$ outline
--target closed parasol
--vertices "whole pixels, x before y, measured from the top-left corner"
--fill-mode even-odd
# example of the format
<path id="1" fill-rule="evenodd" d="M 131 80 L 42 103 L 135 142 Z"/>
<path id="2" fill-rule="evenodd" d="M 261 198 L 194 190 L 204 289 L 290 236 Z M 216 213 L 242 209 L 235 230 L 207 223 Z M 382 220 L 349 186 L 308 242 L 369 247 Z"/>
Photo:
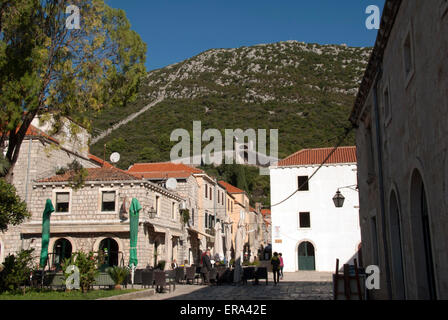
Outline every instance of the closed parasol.
<path id="1" fill-rule="evenodd" d="M 47 198 L 45 208 L 43 213 L 42 230 L 42 244 L 40 258 L 40 267 L 44 269 L 47 262 L 48 256 L 48 248 L 50 236 L 50 221 L 51 213 L 55 211 L 51 201 L 52 200 L 48 199 Z"/>

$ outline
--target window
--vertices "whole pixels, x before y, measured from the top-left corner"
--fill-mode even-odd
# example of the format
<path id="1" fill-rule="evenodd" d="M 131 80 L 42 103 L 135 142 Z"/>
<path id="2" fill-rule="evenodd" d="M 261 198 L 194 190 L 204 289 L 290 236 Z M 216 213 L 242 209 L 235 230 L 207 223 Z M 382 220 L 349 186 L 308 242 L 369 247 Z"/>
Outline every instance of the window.
<path id="1" fill-rule="evenodd" d="M 299 215 L 299 224 L 300 228 L 309 228 L 311 227 L 310 222 L 310 213 L 308 212 L 300 212 Z"/>
<path id="2" fill-rule="evenodd" d="M 298 179 L 298 190 L 301 191 L 308 191 L 309 189 L 308 180 L 308 176 L 299 176 Z"/>
<path id="3" fill-rule="evenodd" d="M 379 259 L 378 244 L 377 225 L 377 221 L 376 216 L 372 216 L 374 217 L 371 217 L 371 234 L 372 244 L 373 248 L 372 253 L 373 264 L 378 265 L 379 265 Z"/>
<path id="4" fill-rule="evenodd" d="M 114 191 L 103 191 L 102 194 L 102 202 L 101 211 L 104 212 L 113 212 L 115 211 L 116 203 L 116 192 Z"/>
<path id="5" fill-rule="evenodd" d="M 212 215 L 210 215 L 208 216 L 209 220 L 208 227 L 211 228 L 215 227 L 214 226 L 214 216 Z"/>
<path id="6" fill-rule="evenodd" d="M 370 184 L 375 180 L 375 169 L 374 154 L 374 150 L 373 137 L 372 130 L 370 124 L 369 125 L 366 129 L 366 133 L 365 138 L 366 144 L 367 164 L 367 174 L 368 176 L 367 183 Z"/>
<path id="7" fill-rule="evenodd" d="M 206 211 L 205 216 L 205 229 L 209 228 L 208 227 L 208 221 L 209 217 L 208 219 L 208 214 Z"/>
<path id="8" fill-rule="evenodd" d="M 58 192 L 60 193 L 56 193 L 56 208 L 55 208 L 57 213 L 68 213 L 69 211 L 69 205 L 70 193 L 68 192 Z"/>
<path id="9" fill-rule="evenodd" d="M 205 183 L 205 197 L 207 200 L 208 196 L 208 187 Z"/>
<path id="10" fill-rule="evenodd" d="M 157 217 L 160 213 L 160 196 L 156 196 L 155 203 L 155 209 L 156 215 Z"/>
<path id="11" fill-rule="evenodd" d="M 211 192 L 209 192 L 210 198 L 211 201 L 212 199 L 212 188 L 211 186 L 209 191 Z"/>
<path id="12" fill-rule="evenodd" d="M 191 221 L 191 223 L 194 227 L 195 221 L 195 215 L 194 208 L 192 208 Z"/>
<path id="13" fill-rule="evenodd" d="M 231 210 L 233 213 L 233 201 L 231 201 Z"/>
<path id="14" fill-rule="evenodd" d="M 389 86 L 386 86 L 383 93 L 383 105 L 384 109 L 385 125 L 387 127 L 391 120 L 390 98 L 389 90 Z"/>
<path id="15" fill-rule="evenodd" d="M 171 217 L 174 221 L 175 217 L 175 204 L 176 203 L 172 202 L 171 215 Z"/>
<path id="16" fill-rule="evenodd" d="M 220 193 L 219 189 L 217 195 L 218 199 L 217 197 L 218 203 L 219 205 L 220 201 Z"/>
<path id="17" fill-rule="evenodd" d="M 406 80 L 405 86 L 407 87 L 414 73 L 414 60 L 413 45 L 412 28 L 410 23 L 408 29 L 408 30 L 404 39 L 402 47 L 403 47 L 403 59 L 405 74 L 405 82 Z"/>

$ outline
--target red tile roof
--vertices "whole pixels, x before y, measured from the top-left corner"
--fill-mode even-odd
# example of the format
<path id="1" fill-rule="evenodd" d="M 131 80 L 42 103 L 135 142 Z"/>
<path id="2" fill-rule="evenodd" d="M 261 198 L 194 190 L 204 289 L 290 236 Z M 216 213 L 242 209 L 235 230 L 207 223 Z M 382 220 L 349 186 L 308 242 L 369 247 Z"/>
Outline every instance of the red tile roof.
<path id="1" fill-rule="evenodd" d="M 219 183 L 220 184 L 224 187 L 225 187 L 228 192 L 231 193 L 245 193 L 245 191 L 234 186 L 226 182 L 221 180 Z"/>
<path id="2" fill-rule="evenodd" d="M 101 167 L 103 168 L 87 168 L 88 175 L 85 179 L 86 182 L 93 181 L 119 181 L 142 180 L 137 177 L 124 171 L 117 168 Z M 73 171 L 69 171 L 64 174 L 60 175 L 56 175 L 52 177 L 37 181 L 41 183 L 52 182 L 68 182 L 73 175 Z"/>
<path id="3" fill-rule="evenodd" d="M 321 148 L 319 149 L 305 149 L 301 150 L 278 162 L 278 166 L 310 165 L 316 164 L 320 164 L 323 162 L 333 149 L 334 148 Z M 329 158 L 326 162 L 326 164 L 343 163 L 357 163 L 356 152 L 356 147 L 352 146 L 348 147 L 339 147 Z"/>
<path id="4" fill-rule="evenodd" d="M 92 154 L 89 154 L 88 156 L 90 160 L 98 164 L 98 165 L 110 168 L 113 168 L 114 166 L 100 158 Z"/>
<path id="5" fill-rule="evenodd" d="M 177 178 L 187 178 L 193 174 L 205 173 L 201 170 L 184 164 L 177 164 L 169 162 L 162 163 L 138 163 L 133 165 L 129 168 L 127 172 L 148 179 L 154 179 Z"/>

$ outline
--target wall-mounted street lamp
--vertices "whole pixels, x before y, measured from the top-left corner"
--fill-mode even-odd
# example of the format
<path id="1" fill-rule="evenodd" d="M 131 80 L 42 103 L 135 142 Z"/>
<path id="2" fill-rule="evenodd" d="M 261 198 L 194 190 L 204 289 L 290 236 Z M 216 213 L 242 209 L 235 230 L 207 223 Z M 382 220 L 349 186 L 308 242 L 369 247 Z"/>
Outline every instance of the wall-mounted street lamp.
<path id="1" fill-rule="evenodd" d="M 155 211 L 154 207 L 150 207 L 152 208 L 148 210 L 149 217 L 150 219 L 154 219 L 156 216 L 156 209 Z"/>
<path id="2" fill-rule="evenodd" d="M 339 188 L 338 188 L 336 193 L 334 197 L 333 196 L 333 201 L 336 208 L 342 208 L 345 200 L 345 198 L 340 191 L 340 189 L 344 189 L 347 188 L 356 191 L 358 191 L 358 186 L 356 185 L 349 185 L 351 186 L 347 186 Z"/>

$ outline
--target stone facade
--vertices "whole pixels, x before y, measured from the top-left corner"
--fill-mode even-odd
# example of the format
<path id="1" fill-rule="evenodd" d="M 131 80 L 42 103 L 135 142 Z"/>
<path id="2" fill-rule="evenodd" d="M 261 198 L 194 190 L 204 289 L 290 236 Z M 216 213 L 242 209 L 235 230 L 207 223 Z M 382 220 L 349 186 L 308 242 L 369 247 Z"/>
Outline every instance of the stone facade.
<path id="1" fill-rule="evenodd" d="M 382 24 L 368 69 L 362 83 L 350 121 L 357 127 L 356 137 L 358 160 L 358 175 L 360 195 L 360 216 L 364 265 L 379 265 L 381 273 L 381 289 L 370 291 L 370 297 L 378 299 L 448 299 L 448 222 L 446 214 L 448 210 L 448 145 L 446 141 L 448 134 L 448 67 L 446 60 L 448 49 L 448 3 L 442 0 L 428 1 L 409 0 L 405 1 L 386 1 Z"/>
<path id="2" fill-rule="evenodd" d="M 77 191 L 67 187 L 60 183 L 38 183 L 34 185 L 30 205 L 32 216 L 30 220 L 19 227 L 24 241 L 17 241 L 10 250 L 15 251 L 25 248 L 34 248 L 37 255 L 40 254 L 42 214 L 44 210 L 46 199 L 51 199 L 56 207 L 56 193 L 61 192 L 70 192 L 69 212 L 65 213 L 54 212 L 51 217 L 49 253 L 54 252 L 54 245 L 58 239 L 64 238 L 70 242 L 73 252 L 80 250 L 85 251 L 98 251 L 102 240 L 109 238 L 114 240 L 118 245 L 120 263 L 128 264 L 130 244 L 129 206 L 132 198 L 136 198 L 143 208 L 140 213 L 140 222 L 137 247 L 139 267 L 153 266 L 157 262 L 154 258 L 155 249 L 159 250 L 157 261 L 163 260 L 169 262 L 173 259 L 179 259 L 180 250 L 176 250 L 182 233 L 182 227 L 178 208 L 179 204 L 183 199 L 153 184 L 136 180 L 138 181 L 99 181 L 92 182 L 86 181 L 86 185 Z M 115 212 L 103 212 L 101 205 L 102 191 L 115 191 Z M 158 213 L 154 219 L 150 219 L 148 215 L 148 208 L 155 207 L 156 197 L 159 197 Z"/>
<path id="3" fill-rule="evenodd" d="M 12 182 L 15 187 L 20 198 L 26 202 L 29 207 L 33 200 L 33 184 L 38 180 L 42 178 L 54 175 L 57 169 L 66 166 L 76 160 L 85 168 L 94 168 L 99 166 L 96 163 L 92 162 L 85 153 L 77 153 L 61 146 L 59 142 L 42 134 L 42 135 L 32 134 L 34 135 L 27 135 L 22 143 L 18 159 L 13 169 Z M 10 226 L 7 232 L 0 234 L 0 241 L 4 243 L 1 247 L 0 260 L 9 254 L 13 253 L 22 246 L 22 238 L 20 230 L 21 226 Z M 82 140 L 88 140 L 89 135 L 85 131 L 81 131 Z"/>

